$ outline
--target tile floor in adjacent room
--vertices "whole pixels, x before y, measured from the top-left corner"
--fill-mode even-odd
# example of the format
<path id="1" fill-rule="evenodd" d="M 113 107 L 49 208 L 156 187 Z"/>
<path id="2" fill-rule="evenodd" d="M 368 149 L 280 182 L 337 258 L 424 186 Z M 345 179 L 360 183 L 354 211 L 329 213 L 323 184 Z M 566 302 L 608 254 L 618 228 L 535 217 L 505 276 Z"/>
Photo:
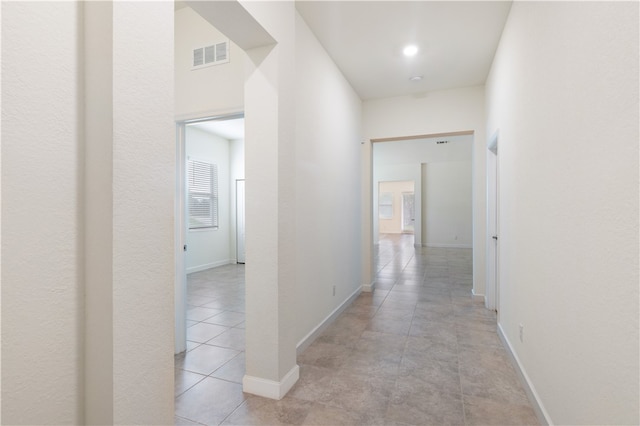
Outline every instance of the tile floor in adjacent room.
<path id="1" fill-rule="evenodd" d="M 186 353 L 175 357 L 176 424 L 236 425 L 485 425 L 539 424 L 496 332 L 496 315 L 471 298 L 472 254 L 471 249 L 433 248 L 414 248 L 411 235 L 384 235 L 376 249 L 376 285 L 374 293 L 362 293 L 313 344 L 298 357 L 300 380 L 283 400 L 275 401 L 243 393 L 241 383 L 244 372 L 244 265 L 230 265 L 192 274 L 188 278 L 188 345 Z"/>

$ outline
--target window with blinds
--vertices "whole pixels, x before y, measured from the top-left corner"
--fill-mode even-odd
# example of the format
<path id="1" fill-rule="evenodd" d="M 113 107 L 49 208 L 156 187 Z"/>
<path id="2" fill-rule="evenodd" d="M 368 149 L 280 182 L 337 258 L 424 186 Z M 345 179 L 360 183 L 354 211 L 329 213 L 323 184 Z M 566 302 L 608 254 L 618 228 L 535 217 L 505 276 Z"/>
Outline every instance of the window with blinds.
<path id="1" fill-rule="evenodd" d="M 189 220 L 189 229 L 210 228 L 218 229 L 218 184 L 217 167 L 215 164 L 188 159 L 188 198 Z"/>

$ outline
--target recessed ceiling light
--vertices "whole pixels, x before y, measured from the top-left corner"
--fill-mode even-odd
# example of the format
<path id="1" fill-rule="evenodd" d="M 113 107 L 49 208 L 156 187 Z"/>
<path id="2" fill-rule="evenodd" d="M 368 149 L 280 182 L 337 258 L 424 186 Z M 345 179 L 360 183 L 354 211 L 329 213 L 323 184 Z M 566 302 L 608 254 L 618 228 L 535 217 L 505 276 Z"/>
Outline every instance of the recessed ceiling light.
<path id="1" fill-rule="evenodd" d="M 414 45 L 407 45 L 403 50 L 403 54 L 410 57 L 416 55 L 418 51 L 418 47 Z"/>
<path id="2" fill-rule="evenodd" d="M 411 81 L 419 81 L 423 79 L 423 76 L 419 75 L 415 76 L 413 76 L 408 79 Z"/>

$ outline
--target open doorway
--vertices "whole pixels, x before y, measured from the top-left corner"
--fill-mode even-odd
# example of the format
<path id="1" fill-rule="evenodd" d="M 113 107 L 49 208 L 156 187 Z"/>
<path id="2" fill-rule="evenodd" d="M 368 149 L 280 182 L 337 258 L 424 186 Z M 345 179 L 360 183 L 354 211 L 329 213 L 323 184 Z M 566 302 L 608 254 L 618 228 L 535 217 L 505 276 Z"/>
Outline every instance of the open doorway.
<path id="1" fill-rule="evenodd" d="M 415 181 L 380 181 L 378 185 L 378 212 L 379 234 L 414 234 L 415 226 Z"/>
<path id="2" fill-rule="evenodd" d="M 244 181 L 244 118 L 242 113 L 182 121 L 177 123 L 177 159 L 176 210 L 176 237 L 183 247 L 176 260 L 176 337 L 175 352 L 180 353 L 187 349 L 187 310 L 188 306 L 187 275 L 229 264 L 239 263 L 237 256 L 238 229 L 237 208 L 237 181 Z M 244 207 L 244 198 L 240 203 Z"/>
<path id="3" fill-rule="evenodd" d="M 372 186 L 373 210 L 372 214 L 373 242 L 374 247 L 378 243 L 380 236 L 389 233 L 398 233 L 413 234 L 415 246 L 451 248 L 471 248 L 473 243 L 473 182 L 472 171 L 473 149 L 473 133 L 464 132 L 458 134 L 426 136 L 399 140 L 395 139 L 376 141 L 372 144 Z M 395 190 L 395 201 L 391 195 L 392 190 L 381 191 L 380 188 L 385 188 L 392 182 L 397 185 L 401 182 L 412 182 L 411 186 Z M 383 216 L 391 211 L 390 203 L 397 207 L 395 227 L 390 227 L 391 219 Z"/>

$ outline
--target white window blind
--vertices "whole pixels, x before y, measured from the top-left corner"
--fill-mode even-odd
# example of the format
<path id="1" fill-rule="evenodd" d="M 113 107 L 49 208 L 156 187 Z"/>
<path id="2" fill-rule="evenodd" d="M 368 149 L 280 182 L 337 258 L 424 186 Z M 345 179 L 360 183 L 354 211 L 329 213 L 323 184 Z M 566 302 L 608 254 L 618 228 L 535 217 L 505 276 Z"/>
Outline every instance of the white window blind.
<path id="1" fill-rule="evenodd" d="M 188 159 L 188 195 L 189 217 L 189 229 L 206 228 L 218 228 L 218 186 L 217 167 L 215 164 Z"/>

